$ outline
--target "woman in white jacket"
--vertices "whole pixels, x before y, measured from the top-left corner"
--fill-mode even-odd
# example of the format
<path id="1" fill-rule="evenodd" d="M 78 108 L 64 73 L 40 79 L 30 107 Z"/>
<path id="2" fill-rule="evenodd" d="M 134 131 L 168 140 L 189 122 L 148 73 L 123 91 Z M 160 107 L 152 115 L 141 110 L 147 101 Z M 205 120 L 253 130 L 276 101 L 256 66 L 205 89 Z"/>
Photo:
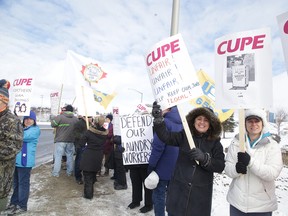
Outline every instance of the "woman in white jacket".
<path id="1" fill-rule="evenodd" d="M 225 164 L 225 172 L 232 180 L 227 196 L 227 200 L 230 204 L 230 216 L 240 216 L 244 215 L 255 216 L 271 216 L 273 211 L 277 209 L 277 199 L 275 193 L 275 180 L 279 175 L 283 166 L 281 150 L 274 136 L 272 136 L 268 130 L 265 110 L 255 109 L 245 111 L 245 125 L 246 131 L 245 152 L 239 152 L 239 137 L 237 134 L 229 146 Z"/>

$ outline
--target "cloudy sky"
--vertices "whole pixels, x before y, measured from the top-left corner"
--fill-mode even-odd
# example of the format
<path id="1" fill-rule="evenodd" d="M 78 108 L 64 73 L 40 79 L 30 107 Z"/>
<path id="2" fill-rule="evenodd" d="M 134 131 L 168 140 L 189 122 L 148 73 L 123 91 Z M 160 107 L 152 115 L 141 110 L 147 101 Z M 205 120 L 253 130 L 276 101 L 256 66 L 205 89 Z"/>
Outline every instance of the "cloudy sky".
<path id="1" fill-rule="evenodd" d="M 170 35 L 172 10 L 172 0 L 107 0 L 103 1 L 75 0 L 19 0 L 15 1 L 0 0 L 0 57 L 1 78 L 12 80 L 18 77 L 29 76 L 35 77 L 35 87 L 32 101 L 32 105 L 41 106 L 50 106 L 50 93 L 59 90 L 63 83 L 63 102 L 72 104 L 74 96 L 73 86 L 68 77 L 61 74 L 61 62 L 65 60 L 67 51 L 71 50 L 81 55 L 89 57 L 99 61 L 99 65 L 107 72 L 109 81 L 107 88 L 119 92 L 108 108 L 115 106 L 125 109 L 130 109 L 140 103 L 142 93 L 144 103 L 152 103 L 154 99 L 145 64 L 144 56 L 148 50 L 156 43 Z M 271 1 L 267 0 L 243 0 L 239 1 L 221 0 L 180 0 L 179 32 L 183 37 L 196 70 L 202 69 L 214 78 L 214 43 L 215 39 L 224 35 L 236 32 L 268 27 L 271 29 L 273 55 L 273 75 L 277 75 L 286 71 L 276 16 L 287 11 L 288 7 L 286 0 Z"/>

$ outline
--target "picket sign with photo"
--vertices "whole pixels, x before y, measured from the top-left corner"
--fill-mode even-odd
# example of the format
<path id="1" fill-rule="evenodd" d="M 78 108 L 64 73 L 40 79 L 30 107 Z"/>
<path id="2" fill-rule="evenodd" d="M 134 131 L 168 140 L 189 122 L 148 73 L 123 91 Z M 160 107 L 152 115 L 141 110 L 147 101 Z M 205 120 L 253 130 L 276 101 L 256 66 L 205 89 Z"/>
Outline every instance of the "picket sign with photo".
<path id="1" fill-rule="evenodd" d="M 215 59 L 216 87 L 217 89 L 215 93 L 216 97 L 216 109 L 239 109 L 239 132 L 241 148 L 241 151 L 244 151 L 245 133 L 245 128 L 244 109 L 263 108 L 270 108 L 272 105 L 272 69 L 271 42 L 270 29 L 266 28 L 255 30 L 240 32 L 224 36 L 215 40 Z"/>
<path id="2" fill-rule="evenodd" d="M 186 118 L 182 110 L 182 104 L 190 100 L 203 94 L 201 86 L 199 82 L 193 65 L 190 58 L 188 51 L 181 34 L 176 34 L 159 42 L 149 49 L 145 57 L 146 65 L 155 100 L 156 100 L 163 110 L 173 106 L 177 106 L 182 122 L 183 126 L 191 148 L 195 147 L 194 141 L 193 141 Z"/>
<path id="3" fill-rule="evenodd" d="M 10 93 L 10 107 L 12 111 L 13 112 L 18 116 L 29 116 L 30 114 L 31 103 L 32 93 L 33 86 L 35 81 L 32 77 L 20 77 L 12 81 L 12 82 Z"/>

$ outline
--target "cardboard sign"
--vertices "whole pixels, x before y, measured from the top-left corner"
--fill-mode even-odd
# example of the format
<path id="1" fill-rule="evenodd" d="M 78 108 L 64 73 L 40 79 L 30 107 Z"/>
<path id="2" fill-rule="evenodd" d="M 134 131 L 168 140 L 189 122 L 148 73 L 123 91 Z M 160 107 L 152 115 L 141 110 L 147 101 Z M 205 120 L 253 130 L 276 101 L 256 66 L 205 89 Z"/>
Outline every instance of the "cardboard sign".
<path id="1" fill-rule="evenodd" d="M 19 116 L 29 116 L 30 112 L 31 105 L 32 89 L 34 83 L 33 78 L 29 77 L 25 77 L 23 78 L 18 78 L 13 81 L 11 98 L 10 100 L 10 104 L 12 107 L 12 111 L 18 115 Z"/>
<path id="2" fill-rule="evenodd" d="M 268 108 L 272 106 L 272 70 L 271 47 L 270 29 L 263 29 L 241 32 L 221 37 L 215 41 L 215 55 L 216 89 L 215 93 L 216 97 L 216 108 L 219 109 L 256 108 L 254 107 Z"/>
<path id="3" fill-rule="evenodd" d="M 193 66 L 187 49 L 181 34 L 178 34 L 161 41 L 152 47 L 148 52 L 145 59 L 146 64 L 149 76 L 155 99 L 161 106 L 164 109 L 174 106 L 187 101 L 200 95 L 202 95 L 202 90 Z"/>
<path id="4" fill-rule="evenodd" d="M 50 94 L 50 98 L 51 110 L 51 114 L 54 115 L 58 115 L 59 113 L 59 109 L 60 97 L 60 93 L 58 92 L 54 92 Z"/>
<path id="5" fill-rule="evenodd" d="M 134 115 L 132 116 L 124 116 L 120 118 L 121 137 L 122 141 L 122 145 L 125 149 L 123 156 L 123 164 L 126 165 L 144 164 L 148 164 L 152 146 L 153 138 L 153 132 L 152 128 L 153 124 L 153 120 L 151 115 Z"/>

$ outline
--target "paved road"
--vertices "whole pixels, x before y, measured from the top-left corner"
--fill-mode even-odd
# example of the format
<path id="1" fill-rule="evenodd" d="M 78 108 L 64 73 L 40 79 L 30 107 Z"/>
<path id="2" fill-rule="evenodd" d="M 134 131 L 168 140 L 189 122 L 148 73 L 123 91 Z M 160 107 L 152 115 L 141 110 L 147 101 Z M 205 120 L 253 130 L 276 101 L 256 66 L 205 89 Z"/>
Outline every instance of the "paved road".
<path id="1" fill-rule="evenodd" d="M 40 125 L 39 123 L 39 126 L 41 130 L 41 134 L 39 138 L 39 142 L 37 146 L 36 157 L 36 166 L 38 166 L 42 164 L 47 162 L 52 161 L 53 157 L 54 145 L 54 138 L 53 129 L 49 126 L 51 125 Z"/>

